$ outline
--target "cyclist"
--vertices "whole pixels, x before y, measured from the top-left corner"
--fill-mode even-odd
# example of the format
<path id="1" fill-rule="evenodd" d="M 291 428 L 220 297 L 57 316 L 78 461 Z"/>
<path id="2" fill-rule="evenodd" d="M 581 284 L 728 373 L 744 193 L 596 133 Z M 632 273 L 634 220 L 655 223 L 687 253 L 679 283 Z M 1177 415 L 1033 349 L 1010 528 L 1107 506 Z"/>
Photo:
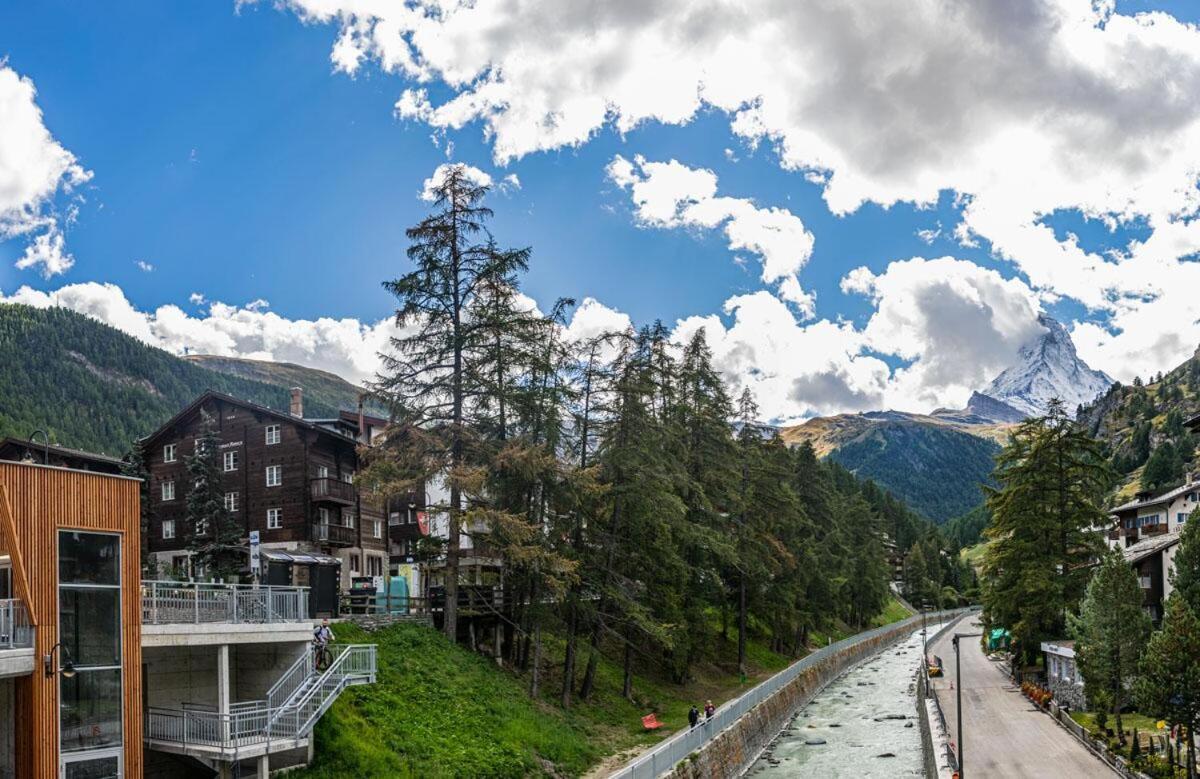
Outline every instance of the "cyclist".
<path id="1" fill-rule="evenodd" d="M 325 618 L 320 625 L 314 629 L 313 639 L 314 651 L 318 668 L 324 668 L 329 664 L 331 655 L 327 646 L 335 639 L 330 626 L 329 618 Z"/>

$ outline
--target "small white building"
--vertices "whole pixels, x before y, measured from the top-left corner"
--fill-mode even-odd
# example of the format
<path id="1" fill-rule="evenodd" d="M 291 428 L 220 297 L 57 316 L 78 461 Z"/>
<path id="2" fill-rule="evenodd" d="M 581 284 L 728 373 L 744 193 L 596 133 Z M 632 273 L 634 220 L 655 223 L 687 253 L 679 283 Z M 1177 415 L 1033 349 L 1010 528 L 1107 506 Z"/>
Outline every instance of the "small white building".
<path id="1" fill-rule="evenodd" d="M 1054 698 L 1060 705 L 1065 704 L 1075 710 L 1086 711 L 1086 701 L 1083 678 L 1076 661 L 1074 646 L 1076 642 L 1067 640 L 1042 642 L 1041 649 L 1044 654 L 1045 671 L 1047 680 L 1047 687 L 1054 693 Z"/>

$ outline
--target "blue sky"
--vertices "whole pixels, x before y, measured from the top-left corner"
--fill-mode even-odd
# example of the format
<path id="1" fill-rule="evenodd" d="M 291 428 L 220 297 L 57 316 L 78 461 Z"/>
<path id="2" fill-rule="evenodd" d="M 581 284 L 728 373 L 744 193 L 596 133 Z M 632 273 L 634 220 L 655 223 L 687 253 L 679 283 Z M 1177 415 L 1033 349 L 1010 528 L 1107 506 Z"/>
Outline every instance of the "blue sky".
<path id="1" fill-rule="evenodd" d="M 354 73 L 335 72 L 334 45 L 371 18 L 325 17 L 305 0 L 284 6 L 216 2 L 85 4 L 52 1 L 0 5 L 0 54 L 7 68 L 33 85 L 45 129 L 92 177 L 23 203 L 24 212 L 53 217 L 74 265 L 47 277 L 43 265 L 16 269 L 38 230 L 13 231 L 0 244 L 0 293 L 25 303 L 74 305 L 162 346 L 309 361 L 362 380 L 366 358 L 322 360 L 323 341 L 292 349 L 279 339 L 310 337 L 303 328 L 265 335 L 255 317 L 268 310 L 288 323 L 332 318 L 371 327 L 392 310 L 379 282 L 405 270 L 403 230 L 425 214 L 421 183 L 443 162 L 467 162 L 499 179 L 513 173 L 521 186 L 493 193 L 494 231 L 501 242 L 535 249 L 524 290 L 545 305 L 560 296 L 595 299 L 607 316 L 680 323 L 680 337 L 705 322 L 732 384 L 752 370 L 775 377 L 760 389 L 774 418 L 784 419 L 880 404 L 917 407 L 955 402 L 1003 364 L 1030 332 L 1029 313 L 1041 307 L 1070 325 L 1085 357 L 1117 376 L 1165 367 L 1195 346 L 1195 316 L 1179 319 L 1174 340 L 1132 338 L 1133 325 L 1152 319 L 1152 309 L 1104 300 L 1148 297 L 1116 269 L 1118 254 L 1128 261 L 1185 203 L 1129 196 L 1149 188 L 1138 170 L 1198 159 L 1192 114 L 1145 128 L 1142 148 L 1104 148 L 1107 134 L 1129 136 L 1128 126 L 1100 127 L 1094 135 L 1102 163 L 1144 151 L 1151 161 L 1097 173 L 1092 196 L 1055 171 L 1029 212 L 995 220 L 1027 182 L 1005 172 L 1021 164 L 984 155 L 980 115 L 1014 123 L 1032 100 L 1090 120 L 1121 105 L 1075 105 L 1067 87 L 1042 95 L 1037 71 L 1007 103 L 990 95 L 982 69 L 1012 65 L 972 58 L 964 96 L 939 117 L 918 111 L 922 96 L 954 88 L 931 68 L 927 84 L 887 86 L 866 72 L 827 81 L 799 114 L 764 119 L 761 133 L 734 127 L 735 108 L 708 96 L 683 118 L 655 114 L 675 85 L 647 85 L 648 110 L 626 80 L 611 85 L 609 119 L 565 141 L 524 132 L 516 142 L 535 146 L 497 160 L 509 136 L 493 119 L 514 106 L 581 88 L 547 73 L 575 55 L 576 43 L 543 43 L 545 63 L 514 60 L 505 46 L 478 56 L 516 85 L 507 104 L 456 126 L 429 114 L 399 118 L 392 108 L 405 89 L 424 88 L 436 108 L 471 88 L 447 76 L 452 67 L 478 68 L 477 56 L 410 43 L 425 59 L 420 76 L 388 61 L 402 41 L 357 40 Z M 816 307 L 807 312 L 761 273 L 760 251 L 731 249 L 724 221 L 705 227 L 684 219 L 658 224 L 638 212 L 636 187 L 614 180 L 608 167 L 617 155 L 715 173 L 718 196 L 786 212 L 812 236 L 812 254 L 795 260 L 795 278 Z M 954 372 L 947 345 L 932 330 L 955 326 L 930 315 L 927 300 L 965 294 L 987 322 L 963 324 L 982 344 L 954 357 L 975 367 Z M 637 58 L 671 45 L 672 18 L 637 22 L 642 39 L 598 68 L 653 82 L 657 71 Z M 773 106 L 788 92 L 788 54 L 747 65 L 748 90 L 735 104 Z M 1122 15 L 1161 9 L 1188 23 L 1200 17 L 1196 4 L 1128 1 L 1093 26 L 1115 29 Z M 1158 53 L 1190 90 L 1182 26 Z M 795 387 L 823 370 L 842 394 L 805 398 Z M 1154 109 L 1149 80 L 1122 87 L 1140 96 L 1131 117 Z M 1037 125 L 1028 143 L 1060 144 L 1068 130 Z M 809 127 L 803 117 L 844 100 L 852 106 Z M 538 93 L 516 77 L 523 65 L 538 73 Z M 185 324 L 170 331 L 163 306 L 177 306 Z M 650 167 L 640 169 L 648 198 L 658 197 Z M 871 41 L 860 24 L 844 49 Z M 1047 66 L 1045 84 L 1075 77 Z M 716 64 L 689 50 L 715 82 Z M 101 301 L 87 282 L 114 284 Z M 953 256 L 953 264 L 901 263 Z M 623 21 L 585 19 L 588 30 Z M 1060 269 L 1074 262 L 1083 268 L 1068 279 Z M 620 116 L 632 116 L 631 129 L 617 130 Z M 1045 259 L 1045 242 L 1065 260 Z M 882 161 L 872 149 L 896 145 Z M 930 125 L 900 126 L 916 116 Z M 868 93 L 876 103 L 853 108 Z"/>

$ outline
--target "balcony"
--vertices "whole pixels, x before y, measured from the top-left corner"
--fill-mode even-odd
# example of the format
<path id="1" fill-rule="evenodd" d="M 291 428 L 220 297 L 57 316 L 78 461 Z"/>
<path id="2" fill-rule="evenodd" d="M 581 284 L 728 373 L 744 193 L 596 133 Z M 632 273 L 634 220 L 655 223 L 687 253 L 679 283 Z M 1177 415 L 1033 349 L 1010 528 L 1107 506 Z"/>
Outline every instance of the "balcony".
<path id="1" fill-rule="evenodd" d="M 1116 541 L 1120 539 L 1121 535 L 1121 529 L 1112 529 L 1107 532 L 1107 536 L 1108 540 L 1112 541 Z"/>
<path id="2" fill-rule="evenodd" d="M 163 581 L 143 581 L 141 585 L 142 625 L 214 624 L 219 623 L 242 624 L 262 624 L 308 622 L 308 588 L 196 583 Z"/>
<path id="3" fill-rule="evenodd" d="M 1143 535 L 1147 537 L 1161 535 L 1166 533 L 1168 529 L 1166 522 L 1152 525 L 1146 525 L 1142 527 Z"/>
<path id="4" fill-rule="evenodd" d="M 13 599 L 0 599 L 0 678 L 30 674 L 34 669 L 34 627 L 29 622 L 23 603 Z"/>
<path id="5" fill-rule="evenodd" d="M 356 545 L 357 539 L 356 528 L 340 525 L 318 522 L 313 524 L 312 538 L 314 542 L 326 544 L 331 546 L 348 547 Z"/>
<path id="6" fill-rule="evenodd" d="M 349 506 L 355 504 L 356 496 L 353 484 L 333 477 L 319 477 L 311 480 L 311 497 L 313 502 L 331 504 L 342 506 Z"/>
<path id="7" fill-rule="evenodd" d="M 1127 538 L 1132 537 L 1137 539 L 1138 533 L 1138 528 L 1134 527 L 1125 527 L 1120 530 L 1121 535 Z"/>

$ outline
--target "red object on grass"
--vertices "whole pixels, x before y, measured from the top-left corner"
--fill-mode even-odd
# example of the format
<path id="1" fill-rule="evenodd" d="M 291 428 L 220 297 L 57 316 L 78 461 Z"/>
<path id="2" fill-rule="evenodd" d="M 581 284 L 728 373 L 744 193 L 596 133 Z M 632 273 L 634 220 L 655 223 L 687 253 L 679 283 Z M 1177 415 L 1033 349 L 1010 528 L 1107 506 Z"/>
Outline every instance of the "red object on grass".
<path id="1" fill-rule="evenodd" d="M 662 723 L 657 721 L 656 714 L 652 713 L 642 717 L 642 724 L 646 730 L 654 730 L 662 727 Z"/>

